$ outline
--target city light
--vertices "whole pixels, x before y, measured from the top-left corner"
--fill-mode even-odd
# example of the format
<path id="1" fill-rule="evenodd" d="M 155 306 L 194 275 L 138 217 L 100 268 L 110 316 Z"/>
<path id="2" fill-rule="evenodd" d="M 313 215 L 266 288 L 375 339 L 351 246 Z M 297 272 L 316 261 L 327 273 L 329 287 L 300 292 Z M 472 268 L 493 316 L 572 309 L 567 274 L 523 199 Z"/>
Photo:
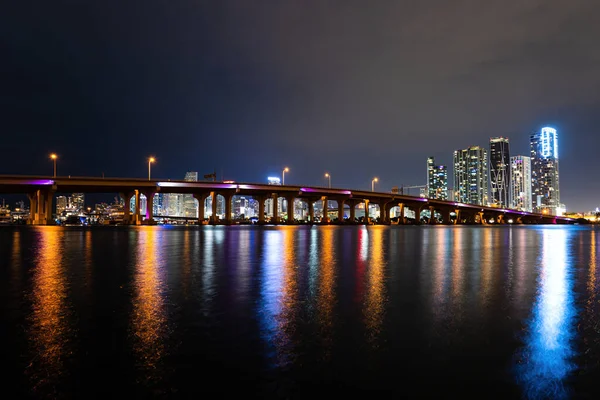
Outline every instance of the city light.
<path id="1" fill-rule="evenodd" d="M 53 160 L 53 164 L 54 168 L 53 177 L 56 177 L 57 175 L 57 158 L 58 158 L 56 154 L 54 153 L 52 153 L 49 158 Z"/>
<path id="2" fill-rule="evenodd" d="M 374 192 L 374 186 L 375 182 L 378 182 L 378 178 L 376 176 L 374 179 L 373 177 L 372 184 L 372 192 Z"/>
<path id="3" fill-rule="evenodd" d="M 151 180 L 151 164 L 155 162 L 155 158 L 154 157 L 150 157 L 148 160 L 148 180 Z"/>
<path id="4" fill-rule="evenodd" d="M 541 129 L 541 153 L 542 157 L 546 158 L 552 155 L 554 158 L 558 158 L 558 154 L 557 133 L 556 129 L 549 127 L 545 127 Z"/>
<path id="5" fill-rule="evenodd" d="M 289 168 L 287 167 L 286 166 L 283 170 L 282 175 L 282 185 L 285 185 L 285 173 L 288 172 L 289 172 Z"/>

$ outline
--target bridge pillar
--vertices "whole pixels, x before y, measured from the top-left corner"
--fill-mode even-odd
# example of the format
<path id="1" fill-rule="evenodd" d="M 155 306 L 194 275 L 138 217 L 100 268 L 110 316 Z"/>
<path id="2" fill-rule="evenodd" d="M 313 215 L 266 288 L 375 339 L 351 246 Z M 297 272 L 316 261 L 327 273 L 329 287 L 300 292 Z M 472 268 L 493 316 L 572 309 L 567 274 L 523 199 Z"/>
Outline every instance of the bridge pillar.
<path id="1" fill-rule="evenodd" d="M 264 196 L 257 196 L 256 198 L 259 204 L 259 221 L 258 219 L 259 224 L 264 224 L 265 222 L 265 205 L 266 197 Z"/>
<path id="2" fill-rule="evenodd" d="M 134 219 L 134 223 L 135 225 L 139 225 L 141 224 L 140 205 L 140 191 L 136 189 L 135 192 L 135 202 Z"/>
<path id="3" fill-rule="evenodd" d="M 353 200 L 349 200 L 348 202 L 350 211 L 349 220 L 351 223 L 355 224 L 356 222 L 356 214 L 355 216 L 356 208 L 356 202 Z"/>
<path id="4" fill-rule="evenodd" d="M 415 219 L 415 225 L 421 225 L 421 212 L 424 206 L 416 206 L 414 207 Z"/>
<path id="5" fill-rule="evenodd" d="M 450 214 L 452 210 L 449 208 L 444 208 L 440 209 L 440 212 L 442 220 L 442 224 L 451 224 L 451 219 Z"/>
<path id="6" fill-rule="evenodd" d="M 312 225 L 314 222 L 314 203 L 312 199 L 308 199 L 307 201 L 308 205 L 309 217 L 309 221 Z"/>
<path id="7" fill-rule="evenodd" d="M 224 197 L 225 205 L 225 215 L 224 220 L 225 224 L 230 225 L 232 222 L 232 199 L 233 195 L 228 193 L 226 193 L 222 195 Z"/>
<path id="8" fill-rule="evenodd" d="M 134 192 L 123 192 L 118 195 L 123 199 L 124 202 L 123 211 L 124 212 L 123 217 L 123 225 L 127 225 L 131 224 L 131 210 L 130 203 L 131 199 L 134 194 Z"/>
<path id="9" fill-rule="evenodd" d="M 209 195 L 209 193 L 194 193 L 193 196 L 198 202 L 198 224 L 201 225 L 203 224 L 205 217 L 205 202 Z"/>
<path id="10" fill-rule="evenodd" d="M 436 224 L 435 215 L 435 207 L 433 206 L 429 206 L 430 213 L 430 217 L 428 222 L 430 225 L 434 225 Z"/>
<path id="11" fill-rule="evenodd" d="M 387 224 L 389 221 L 389 213 L 391 209 L 391 207 L 387 207 L 392 203 L 390 202 L 384 202 L 382 198 L 379 205 L 380 211 L 380 223 L 383 224 Z"/>
<path id="12" fill-rule="evenodd" d="M 399 203 L 398 205 L 400 209 L 400 215 L 398 218 L 398 224 L 403 225 L 406 223 L 405 216 L 405 210 L 404 203 Z"/>
<path id="13" fill-rule="evenodd" d="M 479 224 L 486 225 L 487 223 L 486 219 L 485 218 L 484 212 L 478 212 L 479 220 Z"/>
<path id="14" fill-rule="evenodd" d="M 153 216 L 153 204 L 154 196 L 156 192 L 152 191 L 151 191 L 143 193 L 146 197 L 146 206 L 145 215 L 146 223 L 150 225 L 154 223 Z"/>
<path id="15" fill-rule="evenodd" d="M 295 196 L 286 196 L 287 210 L 287 224 L 291 224 L 295 223 L 294 212 L 295 211 L 294 206 Z"/>
<path id="16" fill-rule="evenodd" d="M 455 209 L 454 211 L 456 215 L 456 218 L 454 222 L 455 225 L 461 223 L 461 218 L 462 218 L 461 214 L 461 210 L 459 209 Z"/>
<path id="17" fill-rule="evenodd" d="M 369 208 L 369 203 L 370 203 L 368 199 L 365 199 L 364 202 L 365 206 L 364 207 L 364 215 L 365 213 L 364 220 L 364 224 L 369 224 L 370 219 Z"/>
<path id="18" fill-rule="evenodd" d="M 322 196 L 321 200 L 322 202 L 322 214 L 321 223 L 323 224 L 325 224 L 329 223 L 328 210 L 328 199 L 326 196 Z"/>
<path id="19" fill-rule="evenodd" d="M 338 206 L 337 215 L 338 223 L 343 223 L 344 221 L 344 207 L 345 201 L 341 199 L 338 199 L 337 202 Z"/>
<path id="20" fill-rule="evenodd" d="M 278 200 L 278 196 L 277 193 L 273 193 L 272 195 L 273 205 L 273 215 L 271 221 L 271 223 L 276 224 L 278 224 L 279 220 Z"/>
<path id="21" fill-rule="evenodd" d="M 27 194 L 30 202 L 30 208 L 29 206 L 30 213 L 29 218 L 27 222 L 29 224 L 35 224 L 36 221 L 37 207 L 38 191 L 35 192 Z"/>
<path id="22" fill-rule="evenodd" d="M 35 196 L 36 213 L 33 220 L 33 224 L 38 225 L 52 225 L 52 214 L 53 190 L 37 190 Z M 30 215 L 32 211 L 30 208 Z"/>
<path id="23" fill-rule="evenodd" d="M 496 222 L 499 224 L 506 224 L 506 222 L 504 214 L 499 214 L 496 219 Z"/>
<path id="24" fill-rule="evenodd" d="M 211 208 L 212 214 L 210 218 L 209 219 L 209 223 L 212 225 L 216 225 L 218 222 L 217 207 L 218 203 L 217 194 L 215 191 L 211 191 L 213 192 L 210 192 L 211 200 Z"/>

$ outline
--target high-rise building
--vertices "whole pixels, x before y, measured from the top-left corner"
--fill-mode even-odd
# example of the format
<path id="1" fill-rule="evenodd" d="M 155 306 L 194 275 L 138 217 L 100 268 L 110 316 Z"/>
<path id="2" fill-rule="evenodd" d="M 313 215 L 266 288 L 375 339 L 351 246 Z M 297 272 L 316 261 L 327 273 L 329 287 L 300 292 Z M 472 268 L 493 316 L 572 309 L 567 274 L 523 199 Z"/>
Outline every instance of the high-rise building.
<path id="1" fill-rule="evenodd" d="M 478 146 L 472 146 L 466 149 L 454 151 L 454 180 L 455 200 L 462 203 L 482 205 L 487 205 L 488 187 L 488 175 L 487 154 L 486 150 Z"/>
<path id="2" fill-rule="evenodd" d="M 68 207 L 77 212 L 84 210 L 85 206 L 85 197 L 83 193 L 74 193 L 68 198 L 69 202 Z"/>
<path id="3" fill-rule="evenodd" d="M 65 211 L 66 211 L 68 203 L 67 200 L 68 199 L 64 196 L 57 196 L 56 199 L 56 215 L 59 216 Z"/>
<path id="4" fill-rule="evenodd" d="M 510 194 L 511 203 L 510 208 L 523 211 L 532 212 L 531 172 L 531 161 L 530 157 L 518 155 L 510 158 L 511 172 L 511 179 Z"/>
<path id="5" fill-rule="evenodd" d="M 427 160 L 427 189 L 428 197 L 432 199 L 444 200 L 448 200 L 448 188 L 447 181 L 448 183 L 447 167 L 442 165 L 435 165 L 435 161 L 433 157 L 429 157 Z"/>
<path id="6" fill-rule="evenodd" d="M 192 194 L 183 194 L 183 216 L 188 217 L 192 217 L 197 218 L 198 214 L 198 206 L 197 201 Z M 186 172 L 184 180 L 190 182 L 194 182 L 198 181 L 198 172 Z"/>
<path id="7" fill-rule="evenodd" d="M 544 127 L 538 132 L 530 135 L 531 168 L 533 211 L 555 215 L 559 214 L 561 209 L 559 183 L 559 169 L 558 146 L 557 133 L 556 129 L 549 127 Z"/>
<path id="8" fill-rule="evenodd" d="M 498 137 L 490 139 L 489 167 L 490 183 L 490 201 L 491 205 L 501 207 L 508 207 L 510 203 L 510 165 L 509 142 L 508 138 Z"/>

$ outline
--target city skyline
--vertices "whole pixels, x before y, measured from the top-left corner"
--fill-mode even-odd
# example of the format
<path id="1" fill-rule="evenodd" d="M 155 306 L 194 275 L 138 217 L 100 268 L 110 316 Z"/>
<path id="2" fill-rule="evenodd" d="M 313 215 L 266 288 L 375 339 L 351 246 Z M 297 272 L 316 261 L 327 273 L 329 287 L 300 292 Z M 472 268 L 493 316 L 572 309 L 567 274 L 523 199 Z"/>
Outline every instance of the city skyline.
<path id="1" fill-rule="evenodd" d="M 600 146 L 598 106 L 598 48 L 593 42 L 600 28 L 590 20 L 595 15 L 593 3 L 549 1 L 542 4 L 515 2 L 494 6 L 469 2 L 425 4 L 385 3 L 372 5 L 367 12 L 355 4 L 334 1 L 326 4 L 257 4 L 242 11 L 223 2 L 172 6 L 150 0 L 142 13 L 131 3 L 115 9 L 91 2 L 80 9 L 58 4 L 41 4 L 36 7 L 15 3 L 1 17 L 6 32 L 6 62 L 2 65 L 4 154 L 0 173 L 53 174 L 49 153 L 56 152 L 58 175 L 147 177 L 149 156 L 155 156 L 151 176 L 167 179 L 182 176 L 186 171 L 215 172 L 219 178 L 255 182 L 289 167 L 289 183 L 320 184 L 324 173 L 331 173 L 333 186 L 369 189 L 372 178 L 378 176 L 377 188 L 388 190 L 395 186 L 424 184 L 421 164 L 430 155 L 441 165 L 452 165 L 452 150 L 473 145 L 485 146 L 490 137 L 510 137 L 513 154 L 527 154 L 529 133 L 549 125 L 561 132 L 561 201 L 574 210 L 594 209 L 599 206 L 600 188 L 587 184 L 584 160 L 595 160 L 595 149 Z M 563 26 L 570 27 L 568 36 L 560 33 Z M 505 29 L 518 21 L 514 30 Z"/>

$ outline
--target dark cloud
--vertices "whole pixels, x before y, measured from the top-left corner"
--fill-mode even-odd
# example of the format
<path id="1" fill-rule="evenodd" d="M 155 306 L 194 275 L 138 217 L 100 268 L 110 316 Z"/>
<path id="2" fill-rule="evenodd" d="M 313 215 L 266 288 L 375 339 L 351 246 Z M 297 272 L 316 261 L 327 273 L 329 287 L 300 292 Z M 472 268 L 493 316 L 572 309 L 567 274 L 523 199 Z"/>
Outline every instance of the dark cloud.
<path id="1" fill-rule="evenodd" d="M 323 184 L 323 172 L 331 172 L 334 185 L 368 188 L 372 177 L 379 176 L 382 190 L 398 184 L 424 184 L 426 156 L 433 155 L 449 165 L 453 150 L 475 144 L 486 146 L 490 136 L 509 136 L 514 154 L 527 154 L 529 133 L 548 123 L 558 127 L 561 141 L 561 185 L 563 201 L 572 209 L 589 209 L 598 206 L 599 189 L 587 182 L 588 170 L 597 168 L 595 153 L 600 144 L 598 107 L 600 103 L 600 48 L 596 42 L 600 34 L 600 4 L 590 0 L 474 1 L 380 1 L 375 2 L 353 1 L 292 1 L 146 2 L 110 5 L 96 1 L 93 5 L 28 4 L 14 5 L 2 16 L 0 32 L 8 56 L 1 70 L 3 127 L 11 153 L 26 149 L 27 157 L 8 156 L 2 172 L 42 172 L 47 166 L 44 160 L 30 162 L 29 158 L 43 158 L 50 148 L 65 153 L 60 165 L 75 174 L 143 175 L 145 155 L 157 154 L 156 173 L 173 178 L 183 176 L 187 168 L 202 171 L 222 170 L 226 178 L 256 181 L 290 166 L 289 182 Z"/>

